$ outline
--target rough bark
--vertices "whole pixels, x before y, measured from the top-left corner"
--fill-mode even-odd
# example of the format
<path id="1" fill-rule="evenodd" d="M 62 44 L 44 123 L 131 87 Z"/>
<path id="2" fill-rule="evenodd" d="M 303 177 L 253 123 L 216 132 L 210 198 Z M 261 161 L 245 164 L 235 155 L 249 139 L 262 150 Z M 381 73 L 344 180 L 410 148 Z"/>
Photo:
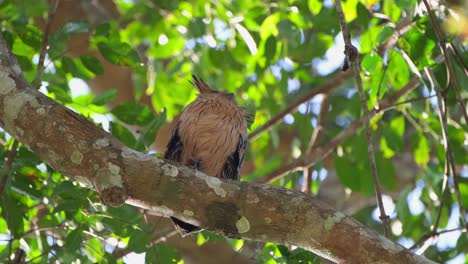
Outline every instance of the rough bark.
<path id="1" fill-rule="evenodd" d="M 66 108 L 44 95 L 32 89 L 22 76 L 21 70 L 6 45 L 5 41 L 0 36 L 0 125 L 4 130 L 24 144 L 57 170 L 98 191 L 105 203 L 116 206 L 124 202 L 149 210 L 166 217 L 172 216 L 214 232 L 231 237 L 271 242 L 302 247 L 328 259 L 343 263 L 434 263 L 422 257 L 418 256 L 369 229 L 355 220 L 311 197 L 303 193 L 267 185 L 233 181 L 219 179 L 171 162 L 131 150 L 83 117 Z"/>

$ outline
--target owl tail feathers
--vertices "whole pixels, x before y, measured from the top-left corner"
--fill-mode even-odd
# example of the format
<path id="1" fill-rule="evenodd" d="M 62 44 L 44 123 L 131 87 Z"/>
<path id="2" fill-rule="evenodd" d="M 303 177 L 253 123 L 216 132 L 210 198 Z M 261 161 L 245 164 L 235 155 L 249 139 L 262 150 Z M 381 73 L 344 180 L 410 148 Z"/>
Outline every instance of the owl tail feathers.
<path id="1" fill-rule="evenodd" d="M 184 237 L 193 233 L 200 232 L 202 229 L 198 227 L 180 220 L 176 218 L 172 217 L 171 218 L 171 219 L 175 227 L 183 237 Z"/>

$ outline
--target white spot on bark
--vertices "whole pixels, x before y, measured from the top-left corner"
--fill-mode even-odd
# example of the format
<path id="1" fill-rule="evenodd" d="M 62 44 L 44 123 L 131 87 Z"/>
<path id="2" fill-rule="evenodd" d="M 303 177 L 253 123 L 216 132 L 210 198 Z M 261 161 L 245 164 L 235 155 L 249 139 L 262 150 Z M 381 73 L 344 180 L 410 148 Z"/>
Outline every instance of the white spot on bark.
<path id="1" fill-rule="evenodd" d="M 8 72 L 0 71 L 0 94 L 7 94 L 9 93 L 16 88 L 16 84 L 15 84 L 14 80 L 8 77 Z"/>
<path id="2" fill-rule="evenodd" d="M 216 194 L 222 197 L 226 197 L 226 191 L 221 187 L 222 181 L 218 178 L 214 177 L 206 176 L 205 181 L 211 189 L 213 189 Z"/>
<path id="3" fill-rule="evenodd" d="M 14 94 L 10 96 L 6 96 L 4 99 L 4 114 L 5 128 L 11 132 L 13 129 L 15 120 L 18 116 L 21 110 L 26 103 L 29 103 L 33 107 L 39 106 L 38 102 L 34 96 L 25 92 Z M 0 86 L 2 85 L 0 79 Z M 4 90 L 6 89 L 1 89 Z"/>
<path id="4" fill-rule="evenodd" d="M 83 155 L 80 151 L 76 150 L 75 150 L 70 157 L 71 161 L 76 164 L 81 164 L 82 158 L 83 160 Z"/>
<path id="5" fill-rule="evenodd" d="M 98 150 L 104 147 L 109 146 L 110 143 L 108 138 L 103 138 L 96 140 L 97 141 L 93 144 L 93 148 L 98 149 Z"/>
<path id="6" fill-rule="evenodd" d="M 122 150 L 121 155 L 123 158 L 144 161 L 151 159 L 151 156 L 148 155 L 134 150 L 127 147 L 124 147 Z"/>
<path id="7" fill-rule="evenodd" d="M 77 175 L 77 176 L 74 177 L 77 182 L 83 187 L 90 188 L 92 188 L 92 182 L 88 179 L 82 176 Z"/>
<path id="8" fill-rule="evenodd" d="M 237 229 L 240 234 L 248 232 L 250 229 L 250 224 L 248 220 L 244 217 L 241 217 L 236 223 L 236 225 Z"/>
<path id="9" fill-rule="evenodd" d="M 325 221 L 324 226 L 325 230 L 330 231 L 338 222 L 339 224 L 344 217 L 345 219 L 345 215 L 342 213 L 337 211 L 332 215 L 328 217 Z"/>
<path id="10" fill-rule="evenodd" d="M 159 206 L 161 207 L 156 207 L 156 211 L 162 212 L 161 213 L 165 216 L 170 216 L 174 214 L 173 210 L 172 210 L 165 206 Z"/>
<path id="11" fill-rule="evenodd" d="M 120 167 L 110 162 L 108 162 L 108 167 L 111 173 L 115 175 L 119 175 L 120 177 L 119 172 L 120 174 Z"/>
<path id="12" fill-rule="evenodd" d="M 45 115 L 46 113 L 45 109 L 41 107 L 37 109 L 36 112 L 41 115 Z"/>
<path id="13" fill-rule="evenodd" d="M 189 216 L 193 216 L 194 214 L 195 213 L 189 210 L 184 210 L 183 214 Z"/>
<path id="14" fill-rule="evenodd" d="M 119 187 L 123 187 L 122 179 L 120 174 L 120 167 L 110 162 L 107 163 L 107 168 L 103 168 L 98 171 L 96 177 L 95 182 L 97 189 L 101 191 L 115 186 Z"/>
<path id="15" fill-rule="evenodd" d="M 22 72 L 20 67 L 18 66 L 20 65 L 14 64 L 11 68 L 14 72 L 16 75 L 20 75 Z"/>
<path id="16" fill-rule="evenodd" d="M 272 221 L 270 218 L 266 217 L 264 219 L 267 224 L 270 224 Z"/>
<path id="17" fill-rule="evenodd" d="M 253 193 L 248 193 L 247 196 L 247 203 L 251 204 L 256 203 L 260 202 L 259 201 L 259 199 L 257 195 Z"/>
<path id="18" fill-rule="evenodd" d="M 165 164 L 161 167 L 163 170 L 164 174 L 165 174 L 172 177 L 176 177 L 178 175 L 178 171 L 177 167 L 174 166 L 170 164 Z"/>

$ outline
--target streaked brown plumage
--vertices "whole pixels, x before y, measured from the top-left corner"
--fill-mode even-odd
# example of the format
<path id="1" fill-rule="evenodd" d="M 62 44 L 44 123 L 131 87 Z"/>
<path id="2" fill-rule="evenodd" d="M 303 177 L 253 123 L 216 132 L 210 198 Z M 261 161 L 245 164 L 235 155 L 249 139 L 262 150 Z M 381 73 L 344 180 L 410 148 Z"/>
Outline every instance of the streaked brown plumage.
<path id="1" fill-rule="evenodd" d="M 198 89 L 199 93 L 195 101 L 188 105 L 182 113 L 174 130 L 171 138 L 167 146 L 164 158 L 176 161 L 201 171 L 211 176 L 229 179 L 239 180 L 241 167 L 243 162 L 247 138 L 247 123 L 246 119 L 248 114 L 240 107 L 236 103 L 232 93 L 219 92 L 212 89 L 202 80 L 194 76 L 192 84 Z M 171 218 L 174 222 L 181 230 L 184 234 L 200 230 L 199 228 L 174 218 Z"/>

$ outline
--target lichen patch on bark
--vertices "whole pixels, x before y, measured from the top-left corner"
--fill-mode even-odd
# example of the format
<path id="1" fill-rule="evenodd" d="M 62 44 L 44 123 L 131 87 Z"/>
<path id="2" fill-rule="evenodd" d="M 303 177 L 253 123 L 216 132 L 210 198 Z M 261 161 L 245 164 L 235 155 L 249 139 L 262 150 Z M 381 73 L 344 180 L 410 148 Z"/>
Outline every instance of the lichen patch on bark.
<path id="1" fill-rule="evenodd" d="M 236 222 L 236 226 L 238 231 L 240 234 L 248 232 L 250 229 L 250 224 L 248 220 L 243 216 Z"/>
<path id="2" fill-rule="evenodd" d="M 171 176 L 172 177 L 176 177 L 178 175 L 179 171 L 178 171 L 177 167 L 174 166 L 170 164 L 165 164 L 161 167 L 165 175 Z"/>
<path id="3" fill-rule="evenodd" d="M 0 94 L 7 94 L 9 93 L 16 88 L 16 84 L 15 84 L 14 80 L 8 77 L 8 72 L 2 71 L 0 69 Z"/>
<path id="4" fill-rule="evenodd" d="M 330 231 L 335 225 L 341 222 L 341 220 L 345 218 L 345 215 L 342 213 L 337 211 L 332 215 L 327 218 L 324 223 L 324 227 L 326 231 Z"/>
<path id="5" fill-rule="evenodd" d="M 123 187 L 122 178 L 120 174 L 120 167 L 110 162 L 108 162 L 106 168 L 101 168 L 97 173 L 96 177 L 95 182 L 97 189 L 101 191 L 109 188 L 114 186 L 119 187 Z"/>
<path id="6" fill-rule="evenodd" d="M 82 158 L 83 160 L 83 155 L 80 151 L 77 150 L 73 151 L 73 152 L 70 157 L 71 161 L 76 164 L 81 164 Z"/>
<path id="7" fill-rule="evenodd" d="M 28 93 L 24 92 L 20 92 L 9 96 L 5 96 L 4 101 L 4 126 L 7 131 L 13 131 L 15 121 L 25 104 L 28 103 L 33 107 L 38 107 L 39 104 L 34 96 Z M 0 84 L 1 87 L 1 81 Z M 4 90 L 6 89 L 1 89 Z"/>

